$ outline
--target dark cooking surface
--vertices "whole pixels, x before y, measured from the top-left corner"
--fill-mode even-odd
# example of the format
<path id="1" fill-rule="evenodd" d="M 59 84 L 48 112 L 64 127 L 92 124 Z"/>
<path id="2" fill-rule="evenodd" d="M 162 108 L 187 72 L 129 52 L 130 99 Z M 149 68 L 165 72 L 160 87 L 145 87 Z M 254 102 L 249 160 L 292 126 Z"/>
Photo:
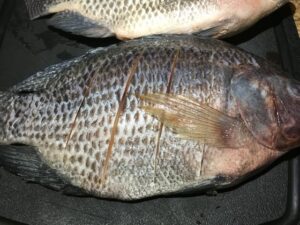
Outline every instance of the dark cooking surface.
<path id="1" fill-rule="evenodd" d="M 76 224 L 80 225 L 85 224 L 132 225 L 147 224 L 151 225 L 158 224 L 174 225 L 178 224 L 191 225 L 254 225 L 276 219 L 283 215 L 287 202 L 288 163 L 287 159 L 292 159 L 291 155 L 281 160 L 262 174 L 231 190 L 220 193 L 216 196 L 198 195 L 187 197 L 158 198 L 134 203 L 129 203 L 91 198 L 83 198 L 66 196 L 35 184 L 27 184 L 18 177 L 11 175 L 0 168 L 0 216 L 24 223 L 41 225 Z M 29 22 L 23 1 L 17 0 L 10 19 L 7 28 L 0 51 L 0 90 L 3 90 L 46 66 L 80 55 L 91 47 L 106 45 L 115 39 L 94 40 L 73 36 L 47 27 L 44 19 Z M 251 52 L 266 58 L 280 65 L 281 58 L 279 54 L 277 40 L 273 28 L 286 16 L 278 12 L 262 21 L 254 28 L 230 40 Z"/>

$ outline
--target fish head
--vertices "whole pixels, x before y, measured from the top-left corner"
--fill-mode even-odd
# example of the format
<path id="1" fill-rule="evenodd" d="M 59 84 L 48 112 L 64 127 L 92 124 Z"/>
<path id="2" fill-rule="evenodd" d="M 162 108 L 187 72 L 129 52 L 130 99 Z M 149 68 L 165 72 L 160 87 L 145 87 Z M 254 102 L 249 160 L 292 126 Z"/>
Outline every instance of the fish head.
<path id="1" fill-rule="evenodd" d="M 269 82 L 272 83 L 274 91 L 274 112 L 277 117 L 278 131 L 278 138 L 277 142 L 279 147 L 280 147 L 284 150 L 300 146 L 300 82 L 293 79 L 289 79 L 282 77 L 277 76 L 272 78 L 269 78 Z"/>
<path id="2" fill-rule="evenodd" d="M 289 79 L 279 75 L 275 70 L 270 71 L 242 69 L 242 72 L 234 78 L 231 86 L 234 98 L 241 117 L 246 126 L 258 142 L 268 148 L 281 151 L 286 151 L 294 148 L 300 146 L 300 82 L 292 79 Z"/>
<path id="3" fill-rule="evenodd" d="M 223 0 L 222 2 L 226 10 L 224 9 L 225 14 L 224 17 L 228 19 L 223 21 L 225 22 L 224 26 L 226 27 L 226 32 L 221 33 L 216 35 L 216 37 L 222 36 L 225 37 L 229 37 L 233 35 L 241 32 L 245 30 L 257 22 L 262 18 L 277 10 L 279 8 L 285 4 L 289 2 L 289 0 L 238 0 L 240 1 L 232 0 Z M 232 13 L 232 9 L 234 9 L 234 13 Z"/>

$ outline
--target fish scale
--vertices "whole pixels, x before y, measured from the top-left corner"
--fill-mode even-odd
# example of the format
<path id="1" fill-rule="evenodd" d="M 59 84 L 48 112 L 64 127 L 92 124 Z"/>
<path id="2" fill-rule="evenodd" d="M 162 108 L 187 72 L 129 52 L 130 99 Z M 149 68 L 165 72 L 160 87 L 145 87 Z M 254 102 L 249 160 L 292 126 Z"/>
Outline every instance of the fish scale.
<path id="1" fill-rule="evenodd" d="M 132 0 L 125 1 L 105 0 L 42 0 L 38 1 L 32 0 L 25 0 L 29 12 L 30 18 L 36 18 L 44 15 L 56 13 L 49 21 L 50 25 L 75 34 L 91 37 L 107 37 L 115 35 L 120 39 L 131 39 L 144 36 L 156 34 L 164 34 L 168 33 L 175 34 L 200 32 L 199 35 L 204 36 L 222 37 L 231 35 L 251 25 L 264 16 L 270 13 L 288 1 L 286 0 L 262 0 L 254 1 L 244 0 L 240 1 L 224 0 Z"/>
<path id="2" fill-rule="evenodd" d="M 0 123 L 5 123 L 5 134 L 0 133 L 0 140 L 2 144 L 20 143 L 35 146 L 44 162 L 53 169 L 65 180 L 91 194 L 102 197 L 124 199 L 134 199 L 182 191 L 187 189 L 227 185 L 247 173 L 278 157 L 281 153 L 264 147 L 259 144 L 253 144 L 254 148 L 228 149 L 224 150 L 192 139 L 180 137 L 165 123 L 159 138 L 160 120 L 145 111 L 142 107 L 147 105 L 138 96 L 153 93 L 166 94 L 170 83 L 170 93 L 194 99 L 232 117 L 239 117 L 240 113 L 233 100 L 230 87 L 233 77 L 237 76 L 233 69 L 242 64 L 250 66 L 256 70 L 265 66 L 264 61 L 240 50 L 218 41 L 201 39 L 190 36 L 167 36 L 148 38 L 129 42 L 116 46 L 94 50 L 81 57 L 62 64 L 51 67 L 7 91 L 6 109 L 7 114 Z M 171 81 L 169 80 L 173 65 L 174 69 Z M 126 104 L 123 110 L 121 106 L 123 99 Z M 111 156 L 107 155 L 111 144 Z M 178 58 L 174 61 L 177 54 Z"/>

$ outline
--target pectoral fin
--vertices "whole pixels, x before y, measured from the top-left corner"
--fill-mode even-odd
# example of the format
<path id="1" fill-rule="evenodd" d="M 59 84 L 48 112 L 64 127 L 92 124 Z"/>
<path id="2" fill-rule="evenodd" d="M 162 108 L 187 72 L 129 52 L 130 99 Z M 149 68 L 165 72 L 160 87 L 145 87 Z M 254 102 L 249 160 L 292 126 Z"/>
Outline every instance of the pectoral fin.
<path id="1" fill-rule="evenodd" d="M 196 36 L 205 37 L 205 38 L 212 37 L 217 37 L 221 35 L 225 32 L 227 32 L 226 27 L 227 24 L 231 24 L 233 22 L 229 19 L 224 19 L 226 20 L 222 20 L 216 23 L 212 26 L 208 28 L 202 30 L 195 33 Z"/>
<path id="2" fill-rule="evenodd" d="M 141 108 L 148 113 L 158 118 L 166 126 L 170 128 L 182 138 L 196 140 L 201 143 L 211 145 L 216 147 L 229 148 L 227 147 L 235 148 L 240 146 L 234 138 L 237 130 L 241 128 L 241 124 L 239 119 L 230 117 L 225 114 L 206 105 L 200 103 L 193 99 L 177 95 L 163 94 L 149 94 L 140 96 L 140 98 L 144 103 Z"/>

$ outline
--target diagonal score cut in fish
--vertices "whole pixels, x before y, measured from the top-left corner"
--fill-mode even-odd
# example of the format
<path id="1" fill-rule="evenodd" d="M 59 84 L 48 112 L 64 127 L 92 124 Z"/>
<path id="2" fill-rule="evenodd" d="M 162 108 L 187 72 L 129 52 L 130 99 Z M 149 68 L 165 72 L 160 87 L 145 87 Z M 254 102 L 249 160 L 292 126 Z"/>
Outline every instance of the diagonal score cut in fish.
<path id="1" fill-rule="evenodd" d="M 95 76 L 96 71 L 93 71 L 91 76 L 89 80 L 87 81 L 87 85 L 85 85 L 83 92 L 83 96 L 82 100 L 79 104 L 79 106 L 74 118 L 74 121 L 72 122 L 70 131 L 66 138 L 66 141 L 65 148 L 67 147 L 70 140 L 72 136 L 73 132 L 76 127 L 76 122 L 80 113 L 80 111 L 85 101 L 89 94 L 93 84 L 94 84 Z"/>
<path id="2" fill-rule="evenodd" d="M 115 135 L 117 131 L 118 127 L 119 120 L 122 113 L 123 112 L 126 105 L 126 100 L 129 88 L 131 84 L 131 82 L 138 68 L 138 65 L 141 58 L 141 54 L 134 59 L 133 60 L 130 68 L 129 69 L 128 76 L 123 88 L 123 92 L 116 115 L 114 120 L 108 147 L 103 165 L 102 170 L 101 177 L 100 179 L 101 185 L 105 185 L 105 183 L 108 178 L 108 174 L 109 162 L 112 156 L 113 147 L 115 139 Z"/>
<path id="3" fill-rule="evenodd" d="M 173 79 L 174 74 L 176 69 L 177 60 L 178 60 L 180 54 L 180 50 L 177 50 L 173 58 L 169 74 L 168 75 L 168 80 L 166 93 L 169 94 L 170 92 Z M 156 164 L 158 159 L 157 158 L 159 153 L 160 143 L 161 135 L 163 130 L 164 124 L 165 123 L 161 122 L 159 128 L 157 139 L 157 144 L 155 152 L 154 163 L 154 184 L 156 180 Z"/>

